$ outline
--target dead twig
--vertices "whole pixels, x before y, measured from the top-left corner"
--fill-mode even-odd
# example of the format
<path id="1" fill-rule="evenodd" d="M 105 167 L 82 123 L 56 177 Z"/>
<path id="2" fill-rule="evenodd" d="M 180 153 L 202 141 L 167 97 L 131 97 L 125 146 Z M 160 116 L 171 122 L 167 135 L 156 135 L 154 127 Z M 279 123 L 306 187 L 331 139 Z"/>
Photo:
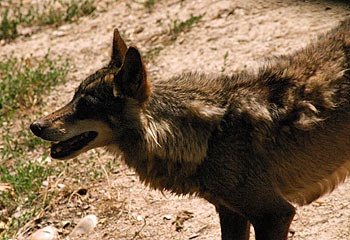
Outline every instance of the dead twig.
<path id="1" fill-rule="evenodd" d="M 144 223 L 140 230 L 135 232 L 134 236 L 131 240 L 137 239 L 135 238 L 138 237 L 147 224 L 146 219 L 145 217 L 144 222 Z"/>

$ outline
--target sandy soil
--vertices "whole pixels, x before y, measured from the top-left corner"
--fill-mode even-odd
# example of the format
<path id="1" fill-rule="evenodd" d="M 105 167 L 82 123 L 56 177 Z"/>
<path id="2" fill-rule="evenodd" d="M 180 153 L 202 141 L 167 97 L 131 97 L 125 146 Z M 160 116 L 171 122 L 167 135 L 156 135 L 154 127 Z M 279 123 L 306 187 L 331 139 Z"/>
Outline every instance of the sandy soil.
<path id="1" fill-rule="evenodd" d="M 53 111 L 71 98 L 74 88 L 87 76 L 109 61 L 112 33 L 114 28 L 118 28 L 129 44 L 136 45 L 146 57 L 150 79 L 165 78 L 184 71 L 224 72 L 228 74 L 241 69 L 256 67 L 266 56 L 289 53 L 304 46 L 318 34 L 326 31 L 343 19 L 350 16 L 350 5 L 349 1 L 259 0 L 191 0 L 161 0 L 149 9 L 137 1 L 120 0 L 118 1 L 100 1 L 96 12 L 91 16 L 83 18 L 76 23 L 56 28 L 45 28 L 29 37 L 21 37 L 13 42 L 0 47 L 0 55 L 32 56 L 41 57 L 51 48 L 52 55 L 61 55 L 71 59 L 70 81 L 64 86 L 58 86 L 48 98 L 47 112 Z M 106 175 L 99 181 L 85 182 L 64 190 L 71 193 L 83 188 L 89 190 L 85 195 L 73 194 L 55 203 L 55 207 L 46 213 L 39 226 L 51 224 L 59 228 L 63 238 L 83 215 L 94 214 L 99 218 L 99 222 L 93 233 L 79 239 L 220 239 L 220 230 L 218 217 L 211 205 L 200 199 L 176 196 L 151 190 L 139 183 L 136 174 L 124 165 L 117 163 L 115 171 Z M 308 206 L 298 208 L 292 227 L 294 234 L 290 234 L 290 239 L 296 240 L 307 239 L 350 239 L 350 180 L 329 195 Z M 200 21 L 175 37 L 168 34 L 169 24 L 173 24 L 176 18 L 183 22 L 189 18 L 191 13 L 195 16 L 206 14 Z M 91 155 L 95 158 L 90 160 L 91 153 L 79 156 L 80 161 L 95 161 L 101 164 L 112 161 L 112 157 L 104 154 L 103 150 L 97 150 Z M 161 47 L 163 49 L 151 60 L 149 52 Z"/>

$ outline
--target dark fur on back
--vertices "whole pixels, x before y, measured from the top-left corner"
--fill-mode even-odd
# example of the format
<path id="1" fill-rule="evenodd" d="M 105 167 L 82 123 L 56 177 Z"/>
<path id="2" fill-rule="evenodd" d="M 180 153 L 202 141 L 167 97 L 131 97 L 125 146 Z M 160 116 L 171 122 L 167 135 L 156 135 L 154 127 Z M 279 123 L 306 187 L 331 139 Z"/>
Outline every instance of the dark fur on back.
<path id="1" fill-rule="evenodd" d="M 155 189 L 170 191 L 177 194 L 193 194 L 203 197 L 215 205 L 220 217 L 223 239 L 249 239 L 249 223 L 254 225 L 257 239 L 286 239 L 289 227 L 295 213 L 294 207 L 288 203 L 306 204 L 331 191 L 350 174 L 350 20 L 346 20 L 335 28 L 304 48 L 289 55 L 272 57 L 256 72 L 242 72 L 231 76 L 185 73 L 166 80 L 149 81 L 140 55 L 136 48 L 127 48 L 116 30 L 115 35 L 112 59 L 109 65 L 87 78 L 80 86 L 72 101 L 65 107 L 35 123 L 31 127 L 36 135 L 51 141 L 69 141 L 68 137 L 56 137 L 58 131 L 76 131 L 81 121 L 83 131 L 96 131 L 98 138 L 81 151 L 104 145 L 109 150 L 122 155 L 126 163 L 136 170 L 143 182 Z M 80 153 L 67 150 L 65 154 L 57 155 L 69 158 Z M 91 122 L 103 124 L 97 129 L 89 129 Z M 59 143 L 53 150 L 58 150 Z"/>

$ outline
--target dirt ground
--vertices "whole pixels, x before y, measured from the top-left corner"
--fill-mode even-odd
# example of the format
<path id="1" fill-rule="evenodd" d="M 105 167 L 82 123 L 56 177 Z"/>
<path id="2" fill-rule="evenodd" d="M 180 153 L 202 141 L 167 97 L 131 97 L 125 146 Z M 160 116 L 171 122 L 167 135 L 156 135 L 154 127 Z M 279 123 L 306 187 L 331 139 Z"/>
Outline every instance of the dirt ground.
<path id="1" fill-rule="evenodd" d="M 47 112 L 53 111 L 71 98 L 75 88 L 83 79 L 109 61 L 113 29 L 118 28 L 129 44 L 136 45 L 145 56 L 150 79 L 166 78 L 183 71 L 223 72 L 228 74 L 246 68 L 255 68 L 266 56 L 290 53 L 304 46 L 318 34 L 327 31 L 343 19 L 350 16 L 350 1 L 266 0 L 159 0 L 149 9 L 138 1 L 127 0 L 111 1 L 99 1 L 97 11 L 91 16 L 82 18 L 78 22 L 56 28 L 43 28 L 38 32 L 28 37 L 22 37 L 8 44 L 0 46 L 0 57 L 12 54 L 18 56 L 43 56 L 50 49 L 52 55 L 60 55 L 69 58 L 72 67 L 69 76 L 69 82 L 63 86 L 58 86 L 47 99 L 48 103 Z M 123 164 L 116 164 L 116 169 L 98 181 L 86 182 L 72 190 L 76 193 L 80 188 L 88 190 L 86 194 L 73 194 L 58 203 L 44 216 L 40 226 L 51 224 L 60 229 L 62 240 L 79 218 L 88 214 L 95 214 L 99 220 L 94 232 L 79 239 L 174 239 L 178 240 L 191 239 L 220 239 L 220 229 L 218 217 L 213 206 L 200 199 L 176 196 L 151 190 L 139 183 L 137 175 Z M 290 239 L 296 240 L 307 239 L 328 239 L 341 240 L 350 239 L 350 180 L 328 196 L 324 197 L 308 206 L 299 207 L 291 228 L 294 234 L 290 234 Z M 195 16 L 204 15 L 200 21 L 176 36 L 169 35 L 168 30 L 175 20 L 184 21 L 190 18 L 191 14 Z M 94 159 L 90 160 L 103 164 L 113 159 L 102 151 L 98 150 L 93 153 Z M 78 158 L 82 161 L 87 161 L 91 155 L 85 153 Z"/>

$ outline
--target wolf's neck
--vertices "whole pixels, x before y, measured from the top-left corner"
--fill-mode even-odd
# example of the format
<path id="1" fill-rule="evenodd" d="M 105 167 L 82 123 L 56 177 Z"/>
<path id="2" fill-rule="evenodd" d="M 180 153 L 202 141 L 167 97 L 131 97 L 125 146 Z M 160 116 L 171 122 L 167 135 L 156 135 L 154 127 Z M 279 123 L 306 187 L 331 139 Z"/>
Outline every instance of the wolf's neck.
<path id="1" fill-rule="evenodd" d="M 182 92 L 172 92 L 156 85 L 154 91 L 143 116 L 144 120 L 144 143 L 147 152 L 158 158 L 172 161 L 180 163 L 183 162 L 190 162 L 194 164 L 199 164 L 205 158 L 207 151 L 209 138 L 213 129 L 220 121 L 225 111 L 222 107 L 200 100 L 194 100 L 190 97 L 180 96 Z"/>
<path id="2" fill-rule="evenodd" d="M 165 189 L 178 194 L 188 194 L 198 193 L 199 185 L 196 173 L 198 167 L 204 160 L 207 154 L 209 139 L 213 131 L 217 126 L 225 112 L 224 108 L 201 100 L 194 100 L 185 96 L 179 97 L 181 93 L 174 91 L 155 85 L 152 96 L 144 109 L 134 106 L 129 108 L 128 116 L 133 116 L 128 122 L 133 123 L 138 122 L 127 128 L 118 143 L 126 164 L 135 169 L 142 181 L 153 188 L 163 190 Z"/>

